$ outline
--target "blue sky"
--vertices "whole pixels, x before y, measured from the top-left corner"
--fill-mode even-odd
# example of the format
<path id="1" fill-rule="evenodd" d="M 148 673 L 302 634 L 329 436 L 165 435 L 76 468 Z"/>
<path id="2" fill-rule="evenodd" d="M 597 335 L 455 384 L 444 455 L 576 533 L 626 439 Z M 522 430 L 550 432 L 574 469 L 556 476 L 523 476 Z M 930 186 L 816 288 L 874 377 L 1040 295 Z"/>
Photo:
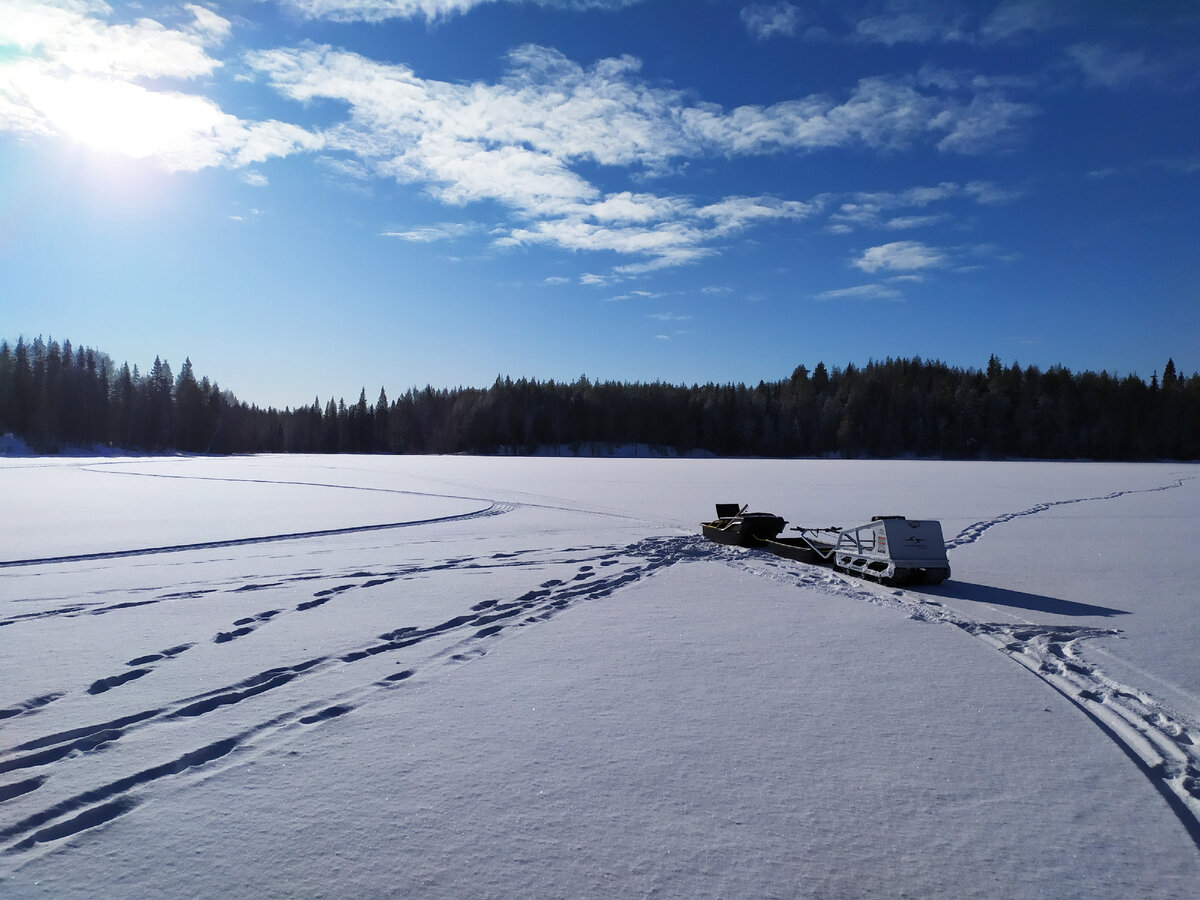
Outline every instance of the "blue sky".
<path id="1" fill-rule="evenodd" d="M 279 407 L 423 386 L 489 385 L 496 376 L 753 383 L 787 377 L 795 367 L 917 355 L 980 368 L 989 359 L 1149 376 L 1171 356 L 1185 374 L 1200 366 L 1200 8 L 1190 3 L 1081 0 L 762 2 L 728 0 L 217 0 L 201 3 L 0 0 L 0 335 L 68 338 L 145 367 L 160 353 L 178 370 L 184 359 L 247 401 Z"/>

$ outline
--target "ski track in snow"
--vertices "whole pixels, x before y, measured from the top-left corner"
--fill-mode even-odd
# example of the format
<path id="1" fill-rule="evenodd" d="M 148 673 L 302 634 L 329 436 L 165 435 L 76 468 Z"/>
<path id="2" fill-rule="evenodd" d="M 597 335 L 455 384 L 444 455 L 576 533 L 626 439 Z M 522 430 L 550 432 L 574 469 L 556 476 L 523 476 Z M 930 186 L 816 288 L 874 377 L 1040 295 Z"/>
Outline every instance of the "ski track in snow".
<path id="1" fill-rule="evenodd" d="M 1115 491 L 1105 495 L 1092 497 L 1064 499 L 1042 503 L 1021 511 L 1003 514 L 994 518 L 977 522 L 969 526 L 952 539 L 946 541 L 947 551 L 976 542 L 987 530 L 1018 518 L 1040 514 L 1058 506 L 1113 500 L 1128 495 L 1162 492 L 1182 487 L 1193 475 L 1186 478 L 1182 477 L 1170 484 L 1149 488 Z"/>
<path id="2" fill-rule="evenodd" d="M 553 618 L 578 603 L 596 600 L 674 565 L 698 560 L 717 561 L 778 582 L 805 587 L 837 598 L 893 608 L 920 622 L 954 625 L 1008 656 L 1080 709 L 1123 749 L 1151 780 L 1200 848 L 1200 726 L 1168 711 L 1148 693 L 1114 681 L 1082 656 L 1080 644 L 1090 638 L 1119 636 L 1118 630 L 1074 626 L 978 622 L 917 591 L 888 588 L 758 552 L 712 544 L 694 536 L 645 538 L 630 545 L 520 551 L 426 563 L 335 572 L 308 569 L 270 579 L 233 580 L 120 591 L 123 597 L 141 590 L 154 596 L 116 603 L 86 598 L 0 620 L 0 626 L 19 626 L 34 620 L 146 609 L 160 603 L 203 602 L 215 594 L 263 593 L 267 607 L 208 635 L 191 635 L 169 647 L 128 660 L 120 671 L 97 672 L 87 684 L 68 684 L 0 710 L 0 854 L 20 865 L 151 800 L 144 788 L 159 781 L 177 784 L 208 778 L 283 746 L 304 729 L 323 726 L 386 694 L 436 676 L 439 666 L 463 664 L 486 654 L 493 642 Z M 491 569 L 559 572 L 518 596 L 479 600 L 461 613 L 434 625 L 403 625 L 323 654 L 308 656 L 202 691 L 137 710 L 106 701 L 202 644 L 220 647 L 361 591 L 391 590 L 436 572 Z M 14 561 L 0 565 L 33 565 L 214 548 L 360 532 L 501 514 L 521 505 L 490 500 L 482 510 L 441 519 L 40 560 Z M 6 747 L 2 732 L 10 720 L 39 718 L 66 696 L 98 705 L 91 723 L 53 730 Z M 1065 504 L 1109 500 L 1139 491 L 1118 491 L 1104 496 L 1054 501 L 973 524 L 947 543 L 949 550 L 973 543 L 992 527 Z M 126 746 L 144 735 L 165 734 L 186 723 L 204 723 L 189 750 L 169 740 Z M 86 768 L 80 764 L 103 755 L 110 764 Z M 302 588 L 307 599 L 293 602 Z M 1149 490 L 1170 490 L 1180 482 Z"/>
<path id="3" fill-rule="evenodd" d="M 515 508 L 514 503 L 490 502 L 482 509 L 460 514 L 417 520 L 291 533 L 286 533 L 203 542 L 124 550 L 104 551 L 55 557 L 21 559 L 0 561 L 0 568 L 10 567 L 42 565 L 111 559 L 190 550 L 204 550 L 324 537 L 406 528 L 439 523 L 458 522 L 504 514 Z M 0 625 L 8 623 L 0 621 Z"/>
<path id="4" fill-rule="evenodd" d="M 141 478 L 289 486 L 390 494 L 416 497 L 470 501 L 484 504 L 480 509 L 464 513 L 430 518 L 291 533 L 281 533 L 224 540 L 107 551 L 50 557 L 0 560 L 0 568 L 52 564 L 111 559 L 190 550 L 204 550 L 396 529 L 442 523 L 459 522 L 507 513 L 520 506 L 576 512 L 582 511 L 576 508 L 526 502 L 514 503 L 473 496 L 322 482 L 236 477 L 223 477 L 123 471 L 112 467 L 130 464 L 124 460 L 119 462 L 95 463 L 72 468 L 99 474 Z M 592 514 L 627 519 L 632 517 L 610 512 L 588 511 Z M 47 468 L 49 464 L 33 464 L 26 468 Z M 10 621 L 0 620 L 0 627 Z"/>

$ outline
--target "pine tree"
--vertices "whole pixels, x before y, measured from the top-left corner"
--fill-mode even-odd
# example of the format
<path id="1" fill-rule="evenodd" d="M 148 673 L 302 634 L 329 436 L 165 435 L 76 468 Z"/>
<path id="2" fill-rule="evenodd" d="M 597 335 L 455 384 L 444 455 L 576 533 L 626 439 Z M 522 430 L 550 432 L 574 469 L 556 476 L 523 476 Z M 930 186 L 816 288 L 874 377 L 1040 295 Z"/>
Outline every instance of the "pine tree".
<path id="1" fill-rule="evenodd" d="M 1179 379 L 1176 372 L 1176 368 L 1172 358 L 1169 358 L 1164 368 L 1161 381 L 1161 386 L 1164 391 L 1168 390 L 1172 390 L 1178 387 Z"/>
<path id="2" fill-rule="evenodd" d="M 379 396 L 375 406 L 374 415 L 374 441 L 372 449 L 376 452 L 392 452 L 388 401 L 385 389 L 381 386 Z"/>
<path id="3" fill-rule="evenodd" d="M 174 384 L 175 412 L 174 417 L 174 447 L 188 452 L 198 452 L 204 449 L 204 440 L 203 403 L 199 384 L 196 380 L 189 356 L 181 368 L 180 373 Z"/>

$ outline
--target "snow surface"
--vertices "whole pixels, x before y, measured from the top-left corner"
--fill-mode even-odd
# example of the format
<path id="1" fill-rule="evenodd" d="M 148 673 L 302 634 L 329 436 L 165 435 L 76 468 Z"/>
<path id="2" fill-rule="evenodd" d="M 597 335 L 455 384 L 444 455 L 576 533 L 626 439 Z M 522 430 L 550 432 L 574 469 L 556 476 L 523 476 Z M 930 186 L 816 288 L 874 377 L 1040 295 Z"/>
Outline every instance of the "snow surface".
<path id="1" fill-rule="evenodd" d="M 0 895 L 21 897 L 272 896 L 986 896 L 1192 897 L 1200 880 L 1200 634 L 1199 471 L 1184 465 L 420 457 L 255 457 L 235 458 L 0 459 Z M 895 590 L 698 538 L 715 501 L 739 501 L 805 525 L 856 524 L 880 513 L 942 520 L 953 578 L 937 588 Z"/>

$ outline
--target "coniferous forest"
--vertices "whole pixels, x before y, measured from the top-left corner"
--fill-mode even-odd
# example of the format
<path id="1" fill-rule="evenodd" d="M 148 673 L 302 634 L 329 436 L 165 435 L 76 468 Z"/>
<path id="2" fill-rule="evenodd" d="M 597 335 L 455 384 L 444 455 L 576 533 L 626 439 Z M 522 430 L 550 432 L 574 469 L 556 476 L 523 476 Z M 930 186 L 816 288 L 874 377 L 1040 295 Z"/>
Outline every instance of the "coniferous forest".
<path id="1" fill-rule="evenodd" d="M 256 452 L 353 453 L 527 453 L 556 447 L 586 454 L 598 448 L 635 444 L 680 454 L 701 451 L 721 456 L 821 456 L 1139 460 L 1200 458 L 1200 375 L 1180 376 L 1172 359 L 1147 382 L 1136 376 L 1005 365 L 993 355 L 983 369 L 962 369 L 918 358 L 872 361 L 863 366 L 799 365 L 787 378 L 755 385 L 597 382 L 582 376 L 571 383 L 500 377 L 488 388 L 412 388 L 390 400 L 384 388 L 372 402 L 364 389 L 354 403 L 331 399 L 281 410 L 248 404 L 196 372 L 186 359 L 176 375 L 167 361 L 156 357 L 148 372 L 116 364 L 102 351 L 41 338 L 0 342 L 0 435 L 12 432 L 40 453 L 99 444 L 138 451 L 228 454 Z"/>

